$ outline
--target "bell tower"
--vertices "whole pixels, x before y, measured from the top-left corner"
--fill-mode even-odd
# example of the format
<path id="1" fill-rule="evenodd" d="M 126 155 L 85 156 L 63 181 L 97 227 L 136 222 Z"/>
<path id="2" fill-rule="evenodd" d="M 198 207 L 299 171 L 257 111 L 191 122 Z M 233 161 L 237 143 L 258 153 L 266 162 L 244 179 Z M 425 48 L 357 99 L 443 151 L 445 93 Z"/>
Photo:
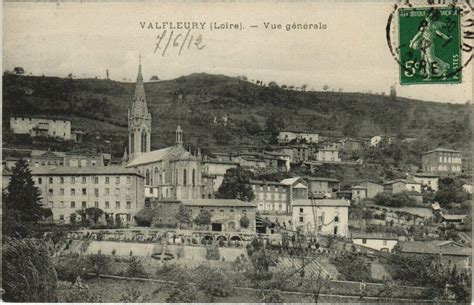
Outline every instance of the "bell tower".
<path id="1" fill-rule="evenodd" d="M 142 74 L 141 61 L 141 57 L 140 55 L 138 71 L 133 100 L 131 107 L 128 111 L 128 121 L 129 143 L 128 148 L 129 162 L 141 154 L 149 152 L 151 145 L 151 115 L 148 111 L 146 97 Z"/>

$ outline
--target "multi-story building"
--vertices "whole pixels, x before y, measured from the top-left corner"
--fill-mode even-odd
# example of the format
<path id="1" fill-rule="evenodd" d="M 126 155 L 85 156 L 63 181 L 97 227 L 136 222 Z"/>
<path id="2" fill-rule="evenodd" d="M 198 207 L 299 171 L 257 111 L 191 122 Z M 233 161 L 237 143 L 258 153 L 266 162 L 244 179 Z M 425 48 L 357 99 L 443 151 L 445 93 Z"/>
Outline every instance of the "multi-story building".
<path id="1" fill-rule="evenodd" d="M 384 188 L 384 192 L 393 193 L 391 194 L 399 193 L 404 191 L 411 192 L 421 193 L 421 183 L 411 179 L 397 179 L 391 181 L 385 182 L 383 188 Z"/>
<path id="2" fill-rule="evenodd" d="M 33 137 L 43 136 L 48 137 L 59 138 L 65 140 L 71 140 L 71 121 L 63 119 L 54 119 L 35 117 L 31 117 L 11 116 L 10 119 L 10 129 L 13 134 L 27 134 Z"/>
<path id="3" fill-rule="evenodd" d="M 229 169 L 238 167 L 238 163 L 231 161 L 224 161 L 213 159 L 205 159 L 203 162 L 203 168 L 202 172 L 210 176 L 215 176 L 215 179 L 213 181 L 213 191 L 216 192 L 219 188 L 223 181 L 224 176 Z"/>
<path id="4" fill-rule="evenodd" d="M 257 203 L 257 209 L 260 211 L 265 211 L 271 213 L 287 213 L 289 209 L 290 202 L 289 191 L 289 186 L 280 183 L 275 181 L 250 180 L 250 185 L 254 193 L 255 197 L 254 201 Z"/>
<path id="5" fill-rule="evenodd" d="M 317 150 L 317 161 L 322 162 L 341 162 L 341 160 L 339 157 L 339 149 L 331 148 L 322 148 Z"/>
<path id="6" fill-rule="evenodd" d="M 348 227 L 348 209 L 350 205 L 350 201 L 343 199 L 301 199 L 293 201 L 292 222 L 295 230 L 299 230 L 305 233 L 319 234 L 324 235 L 336 235 L 344 237 L 347 237 L 349 232 Z"/>
<path id="7" fill-rule="evenodd" d="M 383 192 L 385 187 L 381 184 L 370 181 L 364 181 L 357 185 L 352 187 L 351 189 L 352 193 L 352 197 L 351 195 L 352 200 L 359 201 L 366 198 L 373 198 L 379 193 Z"/>
<path id="8" fill-rule="evenodd" d="M 462 155 L 460 151 L 450 149 L 442 148 L 436 148 L 436 149 L 426 152 L 422 154 L 422 168 L 423 172 L 443 175 L 456 174 L 460 174 L 462 171 Z"/>
<path id="9" fill-rule="evenodd" d="M 317 133 L 300 131 L 284 130 L 280 131 L 277 139 L 279 143 L 288 143 L 294 141 L 300 141 L 304 140 L 307 143 L 318 143 L 319 141 L 319 136 Z"/>
<path id="10" fill-rule="evenodd" d="M 323 196 L 327 198 L 332 198 L 335 194 L 335 192 L 339 191 L 340 187 L 340 183 L 338 179 L 333 178 L 317 177 L 303 177 L 306 182 L 307 182 L 309 191 L 309 196 Z"/>
<path id="11" fill-rule="evenodd" d="M 78 210 L 94 207 L 101 209 L 104 213 L 104 219 L 111 217 L 116 220 L 119 216 L 124 223 L 132 223 L 133 215 L 144 206 L 143 185 L 144 177 L 134 170 L 118 166 L 97 168 L 74 168 L 68 167 L 46 168 L 31 168 L 31 174 L 34 182 L 41 194 L 43 207 L 51 208 L 53 215 L 53 221 L 68 223 Z"/>
<path id="12" fill-rule="evenodd" d="M 434 174 L 420 173 L 414 173 L 416 174 L 411 174 L 411 178 L 415 181 L 421 183 L 422 187 L 423 188 L 428 189 L 428 188 L 434 191 L 438 191 L 438 184 L 439 176 Z"/>

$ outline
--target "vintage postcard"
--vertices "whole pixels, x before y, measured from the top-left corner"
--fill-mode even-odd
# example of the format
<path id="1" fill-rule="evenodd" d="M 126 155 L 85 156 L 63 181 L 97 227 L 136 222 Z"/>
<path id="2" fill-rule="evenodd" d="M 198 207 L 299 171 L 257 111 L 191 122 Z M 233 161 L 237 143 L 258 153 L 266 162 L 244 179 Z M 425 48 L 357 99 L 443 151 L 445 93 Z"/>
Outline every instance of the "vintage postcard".
<path id="1" fill-rule="evenodd" d="M 472 60 L 474 44 L 474 19 L 471 0 L 330 1 L 195 1 L 7 1 L 3 3 L 2 148 L 2 271 L 0 295 L 4 302 L 120 303 L 471 303 L 472 294 Z"/>

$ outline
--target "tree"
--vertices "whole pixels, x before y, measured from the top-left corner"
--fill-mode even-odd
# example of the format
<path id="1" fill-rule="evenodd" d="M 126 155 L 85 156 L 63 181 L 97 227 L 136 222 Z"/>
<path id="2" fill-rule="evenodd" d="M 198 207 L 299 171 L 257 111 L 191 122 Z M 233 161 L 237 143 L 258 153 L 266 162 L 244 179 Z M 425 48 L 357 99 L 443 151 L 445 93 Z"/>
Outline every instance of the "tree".
<path id="1" fill-rule="evenodd" d="M 131 256 L 128 264 L 126 274 L 130 277 L 142 277 L 146 275 L 146 274 L 143 263 L 142 262 L 139 258 L 132 256 Z"/>
<path id="2" fill-rule="evenodd" d="M 211 218 L 212 216 L 209 210 L 203 210 L 198 214 L 194 220 L 194 223 L 199 226 L 209 226 L 211 223 Z"/>
<path id="3" fill-rule="evenodd" d="M 191 211 L 182 204 L 180 204 L 176 215 L 176 219 L 177 219 L 179 224 L 184 224 L 188 225 L 193 222 L 192 221 Z"/>
<path id="4" fill-rule="evenodd" d="M 46 246 L 44 242 L 40 240 L 26 238 L 21 240 L 7 237 L 4 237 L 2 251 L 2 286 L 5 291 L 2 297 L 4 301 L 11 302 L 57 302 L 57 296 L 56 291 L 57 287 L 57 275 Z"/>
<path id="5" fill-rule="evenodd" d="M 435 193 L 434 200 L 438 202 L 442 207 L 446 207 L 449 203 L 461 203 L 469 198 L 469 195 L 464 190 L 461 182 L 449 177 L 444 177 L 439 179 L 438 191 Z"/>
<path id="6" fill-rule="evenodd" d="M 111 264 L 111 259 L 107 256 L 103 254 L 92 254 L 87 257 L 87 262 L 88 270 L 96 274 L 97 278 L 98 277 L 102 274 L 106 273 L 110 270 Z"/>
<path id="7" fill-rule="evenodd" d="M 277 83 L 274 81 L 272 81 L 268 83 L 268 87 L 271 88 L 277 88 L 279 87 Z"/>
<path id="8" fill-rule="evenodd" d="M 3 234 L 6 235 L 14 235 L 24 237 L 30 233 L 31 233 L 30 227 L 38 222 L 45 213 L 40 202 L 41 200 L 40 193 L 31 176 L 31 171 L 29 168 L 26 160 L 22 159 L 18 161 L 13 169 L 11 179 L 6 191 L 3 195 L 4 201 L 3 213 L 4 211 Z"/>
<path id="9" fill-rule="evenodd" d="M 14 71 L 15 74 L 20 75 L 24 75 L 25 72 L 23 68 L 21 67 L 14 67 L 13 71 Z"/>
<path id="10" fill-rule="evenodd" d="M 324 85 L 323 88 L 324 91 L 326 91 L 330 88 L 329 87 L 328 85 Z"/>
<path id="11" fill-rule="evenodd" d="M 272 136 L 275 137 L 279 134 L 279 131 L 285 127 L 285 123 L 281 117 L 274 114 L 271 114 L 266 120 L 265 124 L 266 130 L 267 132 L 271 133 Z"/>
<path id="12" fill-rule="evenodd" d="M 159 81 L 160 80 L 158 76 L 154 75 L 150 78 L 150 81 Z"/>
<path id="13" fill-rule="evenodd" d="M 253 200 L 255 196 L 252 189 L 249 184 L 250 180 L 253 176 L 251 172 L 240 167 L 237 167 L 226 170 L 223 181 L 216 194 L 216 198 L 227 199 L 237 199 L 249 202 Z"/>
<path id="14" fill-rule="evenodd" d="M 212 297 L 223 297 L 228 296 L 233 289 L 232 284 L 228 276 L 221 270 L 201 265 L 194 270 L 197 278 L 195 282 L 198 283 L 198 288 L 203 291 L 206 295 L 212 299 Z"/>
<path id="15" fill-rule="evenodd" d="M 100 208 L 92 207 L 88 208 L 85 211 L 86 216 L 93 220 L 96 225 L 99 219 L 104 213 Z"/>
<path id="16" fill-rule="evenodd" d="M 187 278 L 181 276 L 180 278 L 175 286 L 171 290 L 171 291 L 166 299 L 166 302 L 171 303 L 193 303 L 197 302 L 197 290 L 194 285 L 190 285 Z"/>
<path id="17" fill-rule="evenodd" d="M 240 221 L 240 226 L 243 228 L 248 228 L 250 224 L 250 220 L 249 219 L 246 215 L 244 215 L 240 218 L 239 223 Z"/>

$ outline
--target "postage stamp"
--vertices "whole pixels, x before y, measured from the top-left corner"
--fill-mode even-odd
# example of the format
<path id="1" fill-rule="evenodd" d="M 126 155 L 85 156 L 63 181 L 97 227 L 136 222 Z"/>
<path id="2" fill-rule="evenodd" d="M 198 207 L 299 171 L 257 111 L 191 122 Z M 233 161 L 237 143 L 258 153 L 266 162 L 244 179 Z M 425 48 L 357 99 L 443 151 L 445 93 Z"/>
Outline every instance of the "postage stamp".
<path id="1" fill-rule="evenodd" d="M 461 15 L 458 7 L 416 8 L 401 8 L 398 13 L 399 29 L 400 83 L 402 85 L 442 83 L 440 84 L 460 83 L 462 79 L 461 48 Z"/>

